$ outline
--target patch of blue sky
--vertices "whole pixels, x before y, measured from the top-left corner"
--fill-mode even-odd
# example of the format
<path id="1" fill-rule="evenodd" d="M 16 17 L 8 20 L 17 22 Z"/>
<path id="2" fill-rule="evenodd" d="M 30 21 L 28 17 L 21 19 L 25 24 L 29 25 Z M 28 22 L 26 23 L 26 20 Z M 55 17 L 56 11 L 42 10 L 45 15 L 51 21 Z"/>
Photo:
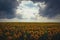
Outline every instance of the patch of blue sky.
<path id="1" fill-rule="evenodd" d="M 35 6 L 34 3 L 30 2 L 31 3 L 24 4 L 25 6 L 29 8 L 33 8 L 33 7 L 37 8 L 36 4 Z"/>

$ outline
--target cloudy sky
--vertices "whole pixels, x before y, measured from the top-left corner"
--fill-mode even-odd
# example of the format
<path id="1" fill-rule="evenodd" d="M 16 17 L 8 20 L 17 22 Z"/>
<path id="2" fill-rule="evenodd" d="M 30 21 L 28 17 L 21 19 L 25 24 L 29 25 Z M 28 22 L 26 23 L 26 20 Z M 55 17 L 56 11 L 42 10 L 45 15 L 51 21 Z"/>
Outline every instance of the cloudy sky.
<path id="1" fill-rule="evenodd" d="M 0 0 L 0 22 L 60 22 L 60 0 Z"/>

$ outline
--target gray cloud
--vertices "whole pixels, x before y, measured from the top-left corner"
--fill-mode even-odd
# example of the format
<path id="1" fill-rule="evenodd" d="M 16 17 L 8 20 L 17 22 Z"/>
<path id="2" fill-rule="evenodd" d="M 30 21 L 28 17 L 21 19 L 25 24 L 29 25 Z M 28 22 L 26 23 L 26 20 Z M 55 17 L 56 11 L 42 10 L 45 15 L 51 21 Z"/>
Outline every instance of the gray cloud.
<path id="1" fill-rule="evenodd" d="M 11 19 L 9 18 L 14 18 L 15 16 L 15 10 L 18 4 L 17 0 L 0 0 L 0 19 L 6 18 Z"/>
<path id="2" fill-rule="evenodd" d="M 22 17 L 24 16 L 21 14 L 16 14 L 16 18 L 20 19 L 24 19 Z"/>
<path id="3" fill-rule="evenodd" d="M 45 2 L 46 6 L 47 7 L 43 10 L 40 9 L 39 11 L 41 12 L 39 13 L 40 15 L 45 17 L 52 18 L 58 15 L 60 15 L 60 0 L 31 0 L 34 2 Z"/>

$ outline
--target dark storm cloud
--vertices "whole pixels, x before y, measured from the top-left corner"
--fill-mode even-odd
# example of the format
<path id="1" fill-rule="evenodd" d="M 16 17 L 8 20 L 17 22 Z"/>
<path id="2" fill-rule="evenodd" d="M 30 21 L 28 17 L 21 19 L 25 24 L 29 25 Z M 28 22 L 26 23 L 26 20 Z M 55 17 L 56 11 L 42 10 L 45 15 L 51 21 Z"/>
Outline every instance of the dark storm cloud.
<path id="1" fill-rule="evenodd" d="M 40 9 L 40 13 L 39 14 L 43 16 L 45 16 L 51 18 L 57 16 L 55 15 L 60 15 L 60 0 L 31 0 L 34 2 L 45 2 L 46 6 L 47 7 L 43 10 Z"/>
<path id="2" fill-rule="evenodd" d="M 18 3 L 17 0 L 0 0 L 0 19 L 3 18 L 1 19 L 6 18 L 10 18 L 8 19 L 13 18 L 15 17 L 15 10 L 17 6 Z"/>
<path id="3" fill-rule="evenodd" d="M 32 0 L 30 1 L 37 2 L 43 2 L 45 0 Z"/>

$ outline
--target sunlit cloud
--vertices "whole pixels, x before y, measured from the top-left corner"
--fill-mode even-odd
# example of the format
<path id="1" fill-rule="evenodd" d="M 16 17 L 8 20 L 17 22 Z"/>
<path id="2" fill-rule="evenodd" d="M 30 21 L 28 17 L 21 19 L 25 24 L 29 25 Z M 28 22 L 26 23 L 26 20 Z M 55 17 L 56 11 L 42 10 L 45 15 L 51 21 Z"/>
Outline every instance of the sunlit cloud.
<path id="1" fill-rule="evenodd" d="M 28 19 L 37 17 L 36 16 L 36 14 L 38 14 L 39 7 L 32 2 L 33 1 L 27 1 L 29 2 L 25 1 L 22 1 L 19 5 L 17 10 L 15 11 L 17 12 L 16 15 L 18 16 L 20 13 L 22 16 L 22 18 L 27 18 Z"/>

